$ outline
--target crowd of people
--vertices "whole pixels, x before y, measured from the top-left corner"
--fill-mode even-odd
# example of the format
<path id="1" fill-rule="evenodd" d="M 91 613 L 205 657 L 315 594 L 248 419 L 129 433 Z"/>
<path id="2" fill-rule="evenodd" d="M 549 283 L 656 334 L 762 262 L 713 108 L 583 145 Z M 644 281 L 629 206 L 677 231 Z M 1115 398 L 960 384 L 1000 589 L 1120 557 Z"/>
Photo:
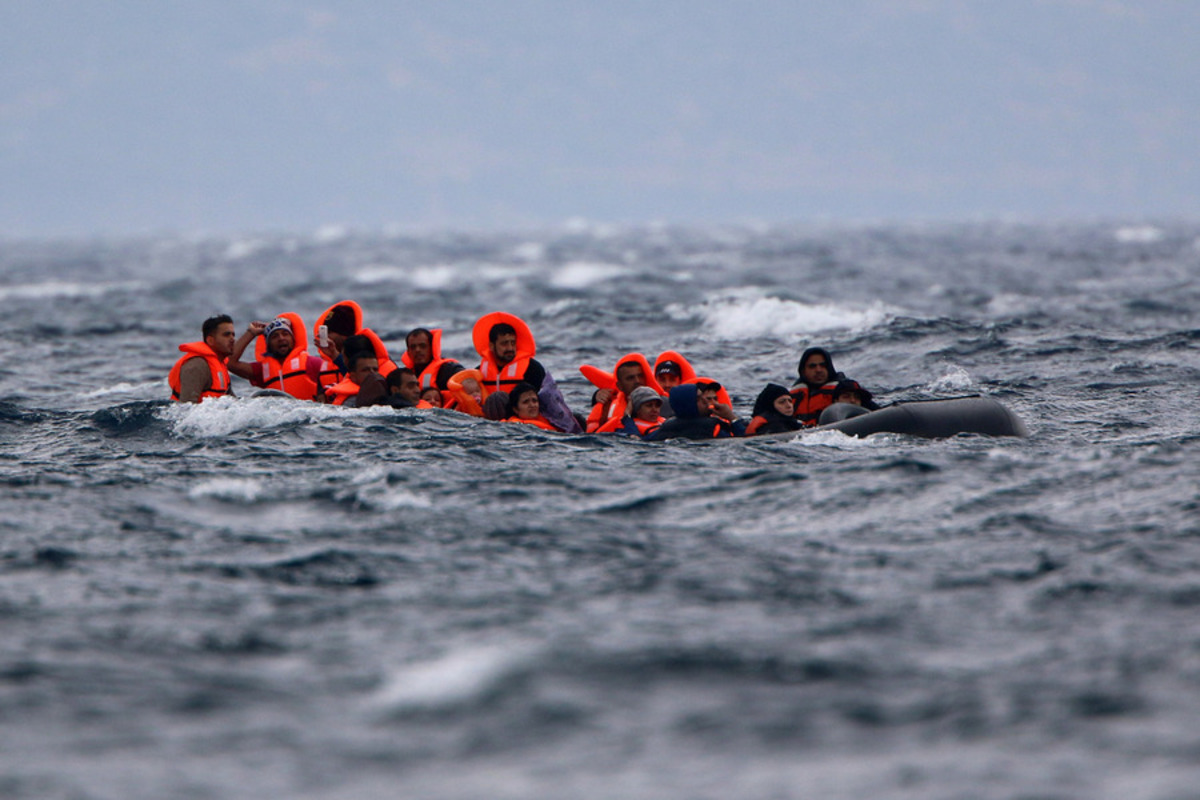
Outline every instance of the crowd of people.
<path id="1" fill-rule="evenodd" d="M 717 381 L 700 375 L 678 351 L 663 351 L 652 364 L 644 354 L 631 353 L 619 358 L 611 372 L 586 364 L 578 369 L 595 386 L 588 415 L 573 413 L 550 372 L 536 359 L 536 341 L 526 322 L 507 312 L 487 313 L 472 326 L 472 342 L 481 362 L 473 369 L 441 354 L 441 329 L 416 328 L 408 333 L 399 361 L 392 360 L 381 338 L 363 323 L 362 307 L 347 299 L 327 308 L 312 327 L 312 353 L 308 331 L 297 313 L 282 313 L 267 323 L 252 321 L 239 337 L 229 315 L 214 316 L 203 322 L 200 341 L 179 345 L 182 354 L 168 376 L 173 401 L 194 402 L 232 393 L 231 375 L 245 379 L 253 386 L 303 400 L 352 407 L 388 405 L 398 408 L 444 408 L 487 419 L 532 425 L 548 430 L 572 433 L 619 433 L 649 440 L 726 438 L 785 432 L 818 425 L 823 411 L 836 402 L 877 409 L 870 393 L 835 369 L 829 351 L 816 346 L 803 351 L 798 367 L 798 378 L 790 388 L 771 382 L 758 394 L 749 420 L 738 419 L 726 389 Z M 246 356 L 253 342 L 253 358 Z"/>

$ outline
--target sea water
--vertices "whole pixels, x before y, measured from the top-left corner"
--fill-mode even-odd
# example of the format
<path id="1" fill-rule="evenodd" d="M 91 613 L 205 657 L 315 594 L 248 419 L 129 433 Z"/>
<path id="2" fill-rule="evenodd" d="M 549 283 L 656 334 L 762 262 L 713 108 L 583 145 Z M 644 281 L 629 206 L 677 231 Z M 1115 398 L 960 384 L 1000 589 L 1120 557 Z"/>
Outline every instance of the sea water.
<path id="1" fill-rule="evenodd" d="M 0 242 L 0 797 L 11 798 L 846 798 L 1200 798 L 1200 323 L 1200 222 L 1104 223 L 669 228 L 573 225 L 554 230 L 487 234 L 321 231 L 306 235 Z M 791 440 L 651 444 L 610 436 L 566 436 L 439 411 L 335 408 L 263 397 L 235 378 L 239 398 L 172 406 L 164 376 L 208 315 L 225 312 L 244 325 L 292 310 L 307 320 L 339 299 L 355 299 L 395 355 L 413 326 L 442 327 L 445 354 L 474 367 L 470 327 L 486 311 L 509 310 L 530 322 L 543 361 L 576 411 L 586 413 L 591 390 L 577 366 L 611 367 L 623 353 L 678 350 L 727 387 L 743 417 L 766 382 L 793 383 L 800 351 L 818 344 L 883 402 L 980 393 L 1005 403 L 1031 428 L 1029 439 L 806 436 Z"/>

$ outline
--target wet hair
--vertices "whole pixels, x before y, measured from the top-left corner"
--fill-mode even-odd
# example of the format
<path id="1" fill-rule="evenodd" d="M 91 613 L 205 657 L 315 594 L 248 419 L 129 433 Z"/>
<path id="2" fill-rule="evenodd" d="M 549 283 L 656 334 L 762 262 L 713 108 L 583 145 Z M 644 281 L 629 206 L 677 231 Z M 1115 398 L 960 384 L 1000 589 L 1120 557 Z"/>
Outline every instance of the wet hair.
<path id="1" fill-rule="evenodd" d="M 489 333 L 489 342 L 494 345 L 501 336 L 509 334 L 516 336 L 516 330 L 511 324 L 505 323 L 497 323 L 490 328 Z"/>
<path id="2" fill-rule="evenodd" d="M 386 383 L 389 389 L 399 389 L 402 385 L 402 379 L 405 374 L 416 377 L 416 373 L 411 369 L 407 367 L 399 367 L 387 375 L 386 379 Z"/>
<path id="3" fill-rule="evenodd" d="M 347 305 L 335 305 L 326 315 L 321 323 L 326 325 L 329 331 L 348 337 L 355 335 L 356 331 L 356 321 L 353 308 Z"/>
<path id="4" fill-rule="evenodd" d="M 369 338 L 362 334 L 351 336 L 344 341 L 343 348 L 343 360 L 347 371 L 353 371 L 359 359 L 363 357 L 379 358 L 373 344 Z"/>
<path id="5" fill-rule="evenodd" d="M 419 334 L 424 334 L 428 339 L 431 345 L 433 341 L 433 334 L 428 328 L 418 327 L 410 331 L 405 338 L 406 346 L 408 345 L 412 337 Z"/>
<path id="6" fill-rule="evenodd" d="M 221 314 L 209 318 L 204 321 L 202 325 L 202 337 L 205 339 L 214 334 L 220 325 L 227 323 L 232 324 L 234 320 L 227 314 Z"/>
<path id="7" fill-rule="evenodd" d="M 509 392 L 507 412 L 510 417 L 517 416 L 517 407 L 522 396 L 529 392 L 537 394 L 537 389 L 531 384 L 524 382 L 520 382 Z"/>

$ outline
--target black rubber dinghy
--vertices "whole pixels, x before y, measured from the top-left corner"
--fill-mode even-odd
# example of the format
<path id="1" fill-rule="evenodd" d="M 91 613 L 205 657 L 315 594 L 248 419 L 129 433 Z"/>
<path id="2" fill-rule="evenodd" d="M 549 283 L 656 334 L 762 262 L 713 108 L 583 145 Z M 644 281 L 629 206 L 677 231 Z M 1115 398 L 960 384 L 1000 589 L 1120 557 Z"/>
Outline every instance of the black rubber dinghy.
<path id="1" fill-rule="evenodd" d="M 863 437 L 878 433 L 894 433 L 929 438 L 944 438 L 966 433 L 1000 437 L 1004 436 L 1021 437 L 1028 436 L 1028 429 L 1016 414 L 995 399 L 979 396 L 969 396 L 956 398 L 901 402 L 873 411 L 849 404 L 835 404 L 822 411 L 818 427 L 804 431 L 837 430 L 852 436 Z"/>

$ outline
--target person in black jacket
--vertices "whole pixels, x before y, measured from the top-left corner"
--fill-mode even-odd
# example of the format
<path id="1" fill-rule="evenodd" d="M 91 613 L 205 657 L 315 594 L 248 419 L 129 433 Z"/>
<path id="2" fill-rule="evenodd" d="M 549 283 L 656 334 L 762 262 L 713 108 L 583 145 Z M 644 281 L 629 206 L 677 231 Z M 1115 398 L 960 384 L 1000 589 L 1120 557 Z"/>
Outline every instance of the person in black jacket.
<path id="1" fill-rule="evenodd" d="M 716 383 L 685 383 L 670 389 L 669 402 L 676 415 L 647 437 L 648 441 L 660 441 L 673 438 L 684 438 L 697 440 L 744 436 L 746 423 L 738 419 L 729 405 L 717 401 L 716 396 L 721 387 Z"/>

